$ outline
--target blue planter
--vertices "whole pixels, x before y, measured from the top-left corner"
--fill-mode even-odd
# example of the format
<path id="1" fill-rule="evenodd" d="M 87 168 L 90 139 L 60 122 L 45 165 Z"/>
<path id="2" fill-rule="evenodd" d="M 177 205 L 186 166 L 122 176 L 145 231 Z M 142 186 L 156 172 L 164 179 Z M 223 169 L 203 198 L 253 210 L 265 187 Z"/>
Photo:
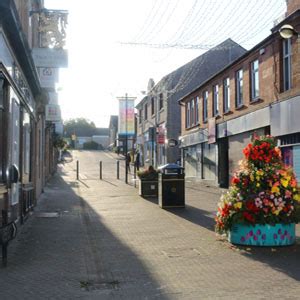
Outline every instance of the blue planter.
<path id="1" fill-rule="evenodd" d="M 253 225 L 241 224 L 234 224 L 232 228 L 228 233 L 228 241 L 234 244 L 244 245 L 261 246 L 285 246 L 294 244 L 295 240 L 295 223 L 287 224 L 282 224 L 280 223 L 273 226 L 268 224 L 264 225 L 257 224 Z"/>

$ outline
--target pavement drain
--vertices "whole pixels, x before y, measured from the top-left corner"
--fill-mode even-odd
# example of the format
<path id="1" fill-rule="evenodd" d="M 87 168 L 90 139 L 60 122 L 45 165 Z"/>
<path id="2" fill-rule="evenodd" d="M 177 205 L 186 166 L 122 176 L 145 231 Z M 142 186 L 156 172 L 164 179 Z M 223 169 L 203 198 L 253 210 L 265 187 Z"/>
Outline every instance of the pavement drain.
<path id="1" fill-rule="evenodd" d="M 59 213 L 57 212 L 38 212 L 37 214 L 36 212 L 36 217 L 41 218 L 55 218 L 59 217 Z"/>
<path id="2" fill-rule="evenodd" d="M 111 280 L 113 281 L 94 282 L 84 281 L 80 281 L 80 288 L 86 291 L 105 290 L 119 289 L 118 288 L 120 284 L 121 283 L 117 280 Z"/>

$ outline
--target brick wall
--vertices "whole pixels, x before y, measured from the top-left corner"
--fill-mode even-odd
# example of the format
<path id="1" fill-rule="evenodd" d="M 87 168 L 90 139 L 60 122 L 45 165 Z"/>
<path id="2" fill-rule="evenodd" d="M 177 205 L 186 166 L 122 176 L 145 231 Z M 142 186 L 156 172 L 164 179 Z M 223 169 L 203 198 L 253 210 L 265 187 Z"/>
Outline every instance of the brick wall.
<path id="1" fill-rule="evenodd" d="M 292 89 L 282 92 L 282 57 L 281 53 L 282 45 L 282 40 L 278 34 L 266 40 L 264 44 L 259 45 L 256 49 L 237 61 L 222 72 L 218 74 L 204 85 L 182 100 L 183 104 L 195 97 L 200 96 L 199 114 L 200 118 L 200 124 L 196 128 L 206 128 L 208 123 L 203 123 L 203 99 L 202 94 L 206 89 L 208 92 L 208 118 L 213 117 L 213 99 L 212 90 L 214 85 L 219 84 L 219 109 L 220 115 L 216 118 L 216 123 L 221 123 L 267 106 L 274 102 L 281 101 L 300 94 L 300 40 L 295 35 L 292 39 Z M 251 83 L 250 82 L 250 64 L 255 59 L 259 59 L 259 98 L 255 101 L 251 101 L 250 96 Z M 235 78 L 237 70 L 243 68 L 243 102 L 244 106 L 241 108 L 236 108 L 235 102 L 236 100 L 236 82 Z M 223 80 L 228 77 L 230 78 L 230 113 L 223 113 Z M 195 129 L 195 127 L 186 129 L 185 123 L 185 106 L 181 105 L 181 116 L 182 120 L 181 125 L 182 135 L 187 134 Z M 297 24 L 291 24 L 298 30 Z"/>
<path id="2" fill-rule="evenodd" d="M 287 9 L 286 16 L 288 16 L 297 10 L 300 9 L 300 0 L 286 0 L 287 5 Z"/>

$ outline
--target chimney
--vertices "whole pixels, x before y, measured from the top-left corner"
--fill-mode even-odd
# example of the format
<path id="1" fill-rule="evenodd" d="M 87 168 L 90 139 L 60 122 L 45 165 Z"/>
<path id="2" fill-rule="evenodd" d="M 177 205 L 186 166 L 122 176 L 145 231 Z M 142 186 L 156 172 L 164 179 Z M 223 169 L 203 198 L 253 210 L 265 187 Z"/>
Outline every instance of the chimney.
<path id="1" fill-rule="evenodd" d="M 297 10 L 300 9 L 300 0 L 286 0 L 287 9 L 286 16 L 287 17 Z"/>

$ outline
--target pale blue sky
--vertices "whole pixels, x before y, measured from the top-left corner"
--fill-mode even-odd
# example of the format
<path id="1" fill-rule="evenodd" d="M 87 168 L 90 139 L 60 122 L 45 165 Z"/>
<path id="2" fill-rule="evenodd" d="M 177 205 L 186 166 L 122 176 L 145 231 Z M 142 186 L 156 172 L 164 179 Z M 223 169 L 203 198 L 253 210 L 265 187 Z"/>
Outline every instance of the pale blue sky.
<path id="1" fill-rule="evenodd" d="M 194 58 L 203 53 L 203 49 L 217 44 L 229 37 L 249 49 L 269 34 L 273 24 L 273 20 L 281 16 L 285 10 L 285 0 L 142 0 L 113 0 L 109 1 L 89 0 L 45 0 L 45 7 L 51 9 L 69 9 L 68 43 L 69 59 L 69 68 L 60 72 L 60 85 L 63 91 L 59 93 L 59 101 L 62 108 L 62 115 L 64 119 L 76 117 L 84 117 L 94 121 L 98 127 L 107 127 L 110 115 L 118 113 L 118 106 L 117 97 L 123 96 L 127 93 L 140 99 L 142 90 L 146 90 L 149 78 L 153 78 L 156 83 L 165 75 Z M 199 49 L 182 49 L 172 48 L 176 45 Z M 137 46 L 126 44 L 133 41 Z"/>

